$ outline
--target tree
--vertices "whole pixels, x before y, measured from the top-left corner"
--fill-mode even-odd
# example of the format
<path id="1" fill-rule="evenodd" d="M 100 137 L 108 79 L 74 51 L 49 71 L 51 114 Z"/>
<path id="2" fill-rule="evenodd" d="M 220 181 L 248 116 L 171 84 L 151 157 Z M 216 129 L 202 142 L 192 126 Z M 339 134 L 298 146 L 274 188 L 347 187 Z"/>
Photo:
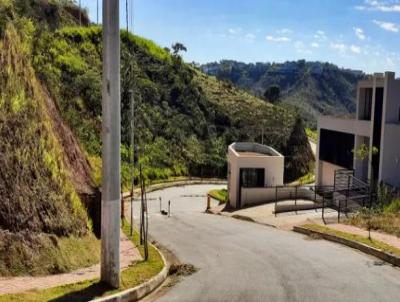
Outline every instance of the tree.
<path id="1" fill-rule="evenodd" d="M 273 86 L 268 87 L 265 92 L 264 94 L 264 98 L 268 101 L 272 102 L 270 103 L 275 103 L 279 101 L 280 99 L 280 87 L 276 85 L 271 85 Z"/>
<path id="2" fill-rule="evenodd" d="M 172 45 L 173 54 L 174 56 L 178 56 L 181 51 L 187 52 L 187 48 L 182 44 L 183 43 L 177 42 L 176 43 Z"/>
<path id="3" fill-rule="evenodd" d="M 354 158 L 360 160 L 368 160 L 368 164 L 371 170 L 371 175 L 370 186 L 372 187 L 374 186 L 373 171 L 373 167 L 371 162 L 369 159 L 369 154 L 372 153 L 372 155 L 376 155 L 379 151 L 377 147 L 373 146 L 372 149 L 368 146 L 365 144 L 361 144 L 358 149 L 353 149 L 352 151 L 354 155 Z M 372 226 L 371 219 L 373 214 L 373 210 L 370 206 L 370 208 L 363 209 L 367 215 L 367 221 L 368 239 L 371 240 L 371 230 Z M 371 201 L 370 199 L 370 203 L 371 205 Z"/>
<path id="4" fill-rule="evenodd" d="M 365 144 L 361 144 L 358 149 L 353 149 L 352 152 L 354 154 L 354 158 L 362 161 L 367 160 L 368 160 L 368 165 L 370 169 L 371 179 L 371 185 L 373 186 L 374 179 L 373 178 L 374 173 L 372 163 L 369 159 L 369 154 L 375 155 L 379 153 L 379 149 L 377 147 L 373 146 L 372 149 L 368 146 Z"/>

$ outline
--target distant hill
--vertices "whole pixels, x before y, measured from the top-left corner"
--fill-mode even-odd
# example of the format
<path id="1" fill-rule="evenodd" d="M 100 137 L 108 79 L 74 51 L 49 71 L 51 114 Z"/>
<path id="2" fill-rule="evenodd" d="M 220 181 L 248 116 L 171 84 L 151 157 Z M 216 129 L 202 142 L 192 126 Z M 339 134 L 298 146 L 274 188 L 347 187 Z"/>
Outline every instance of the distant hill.
<path id="1" fill-rule="evenodd" d="M 281 64 L 261 63 L 249 64 L 228 60 L 224 60 L 218 63 L 210 63 L 200 66 L 205 73 L 215 76 L 221 80 L 228 81 L 241 88 L 246 90 L 259 97 L 263 97 L 265 90 L 272 85 L 278 85 L 281 90 L 281 94 L 283 103 L 294 105 L 299 111 L 307 126 L 315 127 L 318 114 L 331 115 L 352 115 L 355 111 L 355 106 L 356 86 L 358 81 L 366 76 L 360 71 L 339 68 L 333 64 L 317 62 L 307 62 L 303 60 L 292 62 L 286 62 Z"/>

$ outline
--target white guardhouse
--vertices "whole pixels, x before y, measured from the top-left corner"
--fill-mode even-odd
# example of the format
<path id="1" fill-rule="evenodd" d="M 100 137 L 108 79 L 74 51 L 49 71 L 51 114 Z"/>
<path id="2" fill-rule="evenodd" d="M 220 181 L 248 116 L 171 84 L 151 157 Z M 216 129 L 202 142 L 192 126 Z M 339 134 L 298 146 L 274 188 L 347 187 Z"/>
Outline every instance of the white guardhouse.
<path id="1" fill-rule="evenodd" d="M 238 208 L 259 203 L 265 196 L 265 188 L 270 187 L 283 185 L 284 179 L 284 156 L 271 147 L 257 143 L 241 142 L 232 143 L 228 148 L 228 190 L 230 207 Z"/>

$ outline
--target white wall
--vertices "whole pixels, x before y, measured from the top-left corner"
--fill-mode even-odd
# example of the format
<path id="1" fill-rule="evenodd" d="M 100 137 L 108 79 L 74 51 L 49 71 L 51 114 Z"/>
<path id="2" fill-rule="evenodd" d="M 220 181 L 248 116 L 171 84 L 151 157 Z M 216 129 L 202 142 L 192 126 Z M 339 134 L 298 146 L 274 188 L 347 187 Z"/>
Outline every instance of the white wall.
<path id="1" fill-rule="evenodd" d="M 384 147 L 381 151 L 381 164 L 380 166 L 381 176 L 380 180 L 396 187 L 400 187 L 400 124 L 385 124 L 384 141 Z"/>
<path id="2" fill-rule="evenodd" d="M 335 170 L 341 169 L 345 169 L 346 168 L 336 165 L 335 165 L 325 161 L 319 160 L 318 166 L 319 171 L 318 175 L 319 179 L 317 181 L 317 185 L 324 186 L 333 186 L 334 184 L 334 176 Z"/>
<path id="3" fill-rule="evenodd" d="M 230 167 L 230 171 L 228 171 L 229 176 L 228 183 L 228 187 L 229 203 L 231 207 L 236 208 L 237 196 L 238 196 L 239 176 L 238 165 L 237 161 L 237 157 L 229 147 L 228 152 L 228 166 Z"/>
<path id="4" fill-rule="evenodd" d="M 243 188 L 242 191 L 242 206 L 246 206 L 260 204 L 270 202 L 275 200 L 276 196 L 276 189 L 274 188 Z"/>
<path id="5" fill-rule="evenodd" d="M 287 200 L 293 200 L 297 195 L 297 199 L 314 200 L 315 196 L 315 192 L 306 187 L 278 187 L 278 191 L 276 188 L 242 188 L 242 204 L 247 206 L 252 205 L 262 204 L 270 202 L 274 202 L 277 198 L 278 201 Z"/>
<path id="6" fill-rule="evenodd" d="M 340 118 L 329 116 L 320 116 L 318 123 L 318 128 L 336 131 L 369 137 L 370 137 L 371 127 L 371 122 L 362 120 L 352 119 Z"/>
<path id="7" fill-rule="evenodd" d="M 394 73 L 386 73 L 384 92 L 383 123 L 381 135 L 380 158 L 379 177 L 379 181 L 386 182 L 394 186 L 399 187 L 400 185 L 400 168 L 399 164 L 400 152 L 400 127 L 399 120 L 400 98 L 400 80 L 395 80 Z"/>

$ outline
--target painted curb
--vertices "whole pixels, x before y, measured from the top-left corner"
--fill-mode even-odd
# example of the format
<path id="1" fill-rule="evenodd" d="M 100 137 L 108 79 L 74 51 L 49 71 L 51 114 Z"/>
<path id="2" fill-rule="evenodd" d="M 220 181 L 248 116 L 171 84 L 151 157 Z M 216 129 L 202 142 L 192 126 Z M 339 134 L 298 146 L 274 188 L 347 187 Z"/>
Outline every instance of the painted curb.
<path id="1" fill-rule="evenodd" d="M 307 235 L 317 235 L 326 240 L 342 244 L 378 258 L 395 266 L 400 267 L 400 257 L 394 255 L 372 247 L 358 242 L 346 239 L 333 235 L 320 232 L 297 226 L 293 227 L 293 231 Z"/>
<path id="2" fill-rule="evenodd" d="M 165 281 L 168 276 L 169 270 L 169 264 L 166 260 L 165 256 L 162 253 L 157 247 L 153 245 L 153 246 L 158 252 L 161 256 L 164 263 L 164 267 L 161 272 L 149 280 L 133 288 L 108 296 L 92 300 L 89 302 L 125 302 L 138 301 L 152 292 L 156 289 Z"/>

